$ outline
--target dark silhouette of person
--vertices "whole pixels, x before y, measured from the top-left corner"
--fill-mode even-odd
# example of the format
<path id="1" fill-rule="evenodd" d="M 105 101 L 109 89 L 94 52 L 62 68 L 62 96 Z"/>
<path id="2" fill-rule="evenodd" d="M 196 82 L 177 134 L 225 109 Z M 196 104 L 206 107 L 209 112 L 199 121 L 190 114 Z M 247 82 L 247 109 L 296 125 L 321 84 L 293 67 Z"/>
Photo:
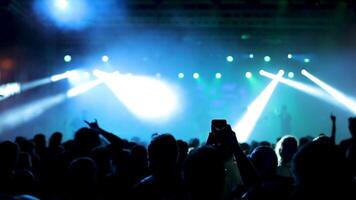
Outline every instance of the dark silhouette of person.
<path id="1" fill-rule="evenodd" d="M 351 136 L 351 138 L 341 141 L 340 146 L 345 154 L 346 153 L 347 149 L 352 145 L 356 143 L 356 117 L 352 117 L 348 119 L 349 129 Z"/>
<path id="2" fill-rule="evenodd" d="M 200 148 L 197 148 L 190 153 L 185 162 L 183 168 L 184 180 L 187 186 L 190 199 L 192 200 L 207 199 L 216 200 L 223 199 L 224 195 L 224 190 L 225 172 L 224 161 L 222 157 L 218 151 L 214 148 L 210 146 L 204 146 Z"/>
<path id="3" fill-rule="evenodd" d="M 287 109 L 287 106 L 283 105 L 281 111 L 279 115 L 281 127 L 281 133 L 282 135 L 286 134 L 290 134 L 292 130 L 291 131 L 292 127 L 291 129 L 291 123 L 292 119 Z"/>
<path id="4" fill-rule="evenodd" d="M 350 167 L 341 149 L 329 141 L 323 140 L 315 140 L 303 146 L 296 154 L 293 159 L 293 163 L 292 167 L 297 187 L 291 196 L 291 200 L 308 199 L 355 199 L 355 187 Z"/>
<path id="5" fill-rule="evenodd" d="M 0 193 L 9 194 L 11 194 L 14 190 L 14 180 L 15 168 L 18 161 L 19 155 L 20 150 L 17 144 L 10 141 L 6 141 L 1 143 L 0 144 Z"/>
<path id="6" fill-rule="evenodd" d="M 276 154 L 278 158 L 278 163 L 277 172 L 276 170 L 277 175 L 284 177 L 292 178 L 291 162 L 294 155 L 297 152 L 298 148 L 298 142 L 296 138 L 292 136 L 288 135 L 286 135 L 281 138 L 277 143 L 275 149 Z"/>
<path id="7" fill-rule="evenodd" d="M 133 188 L 132 199 L 186 199 L 183 191 L 183 187 L 182 178 L 177 164 L 178 158 L 178 150 L 177 143 L 175 139 L 172 135 L 168 134 L 164 134 L 154 137 L 148 147 L 149 165 L 152 175 L 145 178 Z"/>
<path id="8" fill-rule="evenodd" d="M 96 164 L 91 158 L 87 157 L 80 157 L 73 160 L 70 164 L 68 171 L 66 190 L 66 192 L 64 195 L 64 199 L 72 200 L 77 199 L 96 200 L 100 199 L 97 187 L 97 171 Z"/>

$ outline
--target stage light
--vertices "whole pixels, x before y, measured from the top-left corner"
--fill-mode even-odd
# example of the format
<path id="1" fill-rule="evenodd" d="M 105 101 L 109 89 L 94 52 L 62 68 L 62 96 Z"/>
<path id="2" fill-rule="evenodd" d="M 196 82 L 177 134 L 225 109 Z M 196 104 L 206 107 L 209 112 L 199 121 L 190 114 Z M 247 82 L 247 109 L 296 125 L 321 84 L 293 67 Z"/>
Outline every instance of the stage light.
<path id="1" fill-rule="evenodd" d="M 354 114 L 356 114 L 356 101 L 352 100 L 352 99 L 336 89 L 322 81 L 318 78 L 313 75 L 306 70 L 304 69 L 301 71 L 302 75 L 303 75 L 316 84 L 325 91 L 329 94 L 337 101 L 343 105 L 347 108 Z"/>
<path id="2" fill-rule="evenodd" d="M 292 54 L 288 54 L 287 58 L 288 56 L 288 59 L 292 59 L 293 57 L 293 55 Z"/>
<path id="3" fill-rule="evenodd" d="M 194 73 L 193 76 L 194 79 L 198 79 L 200 77 L 199 73 Z"/>
<path id="4" fill-rule="evenodd" d="M 178 76 L 178 78 L 182 79 L 183 77 L 184 79 L 184 73 L 179 73 Z"/>
<path id="5" fill-rule="evenodd" d="M 294 73 L 293 72 L 289 72 L 288 75 L 289 78 L 294 78 Z"/>
<path id="6" fill-rule="evenodd" d="M 271 61 L 271 57 L 269 56 L 265 56 L 264 59 L 265 62 L 270 62 Z"/>
<path id="7" fill-rule="evenodd" d="M 103 62 L 107 63 L 109 61 L 109 57 L 107 55 L 103 55 L 105 56 L 101 56 L 103 57 L 101 58 Z"/>
<path id="8" fill-rule="evenodd" d="M 70 55 L 65 55 L 64 57 L 64 61 L 68 63 L 71 62 L 72 58 Z"/>
<path id="9" fill-rule="evenodd" d="M 221 79 L 222 78 L 222 74 L 220 73 L 216 73 L 215 76 L 216 79 Z"/>
<path id="10" fill-rule="evenodd" d="M 55 0 L 55 5 L 58 9 L 62 10 L 66 10 L 68 8 L 69 4 L 68 0 Z"/>
<path id="11" fill-rule="evenodd" d="M 231 56 L 227 56 L 226 59 L 228 62 L 233 62 L 234 58 Z"/>
<path id="12" fill-rule="evenodd" d="M 91 74 L 88 72 L 84 72 L 82 76 L 83 76 L 83 78 L 87 80 L 91 78 Z"/>
<path id="13" fill-rule="evenodd" d="M 249 58 L 252 58 L 250 59 L 254 58 L 254 54 L 249 54 Z"/>
<path id="14" fill-rule="evenodd" d="M 245 77 L 249 79 L 252 78 L 252 73 L 250 72 L 246 72 L 245 75 Z"/>
<path id="15" fill-rule="evenodd" d="M 159 80 L 153 78 L 142 76 L 135 76 L 137 75 L 129 76 L 125 75 L 116 73 L 108 73 L 97 70 L 94 74 L 99 78 L 105 82 L 105 83 L 117 98 L 134 114 L 139 117 L 143 119 L 149 120 L 166 119 L 170 116 L 176 111 L 178 102 L 177 96 L 170 86 L 163 82 Z"/>
<path id="16" fill-rule="evenodd" d="M 161 78 L 161 74 L 159 73 L 157 73 L 155 74 L 156 78 Z"/>
<path id="17" fill-rule="evenodd" d="M 96 79 L 96 80 L 91 81 L 80 85 L 69 90 L 66 95 L 67 95 L 68 98 L 77 96 L 81 94 L 86 92 L 104 82 L 100 79 Z"/>
<path id="18" fill-rule="evenodd" d="M 281 78 L 284 74 L 284 73 L 281 69 L 276 76 L 259 95 L 248 107 L 248 109 L 241 119 L 239 121 L 234 127 L 235 133 L 236 131 L 236 136 L 239 142 L 245 142 L 247 141 L 255 126 L 262 113 L 273 93 Z"/>
<path id="19" fill-rule="evenodd" d="M 75 70 L 73 70 L 65 72 L 67 73 L 68 79 L 71 83 L 75 83 L 81 81 L 81 73 L 79 71 Z"/>
<path id="20" fill-rule="evenodd" d="M 49 109 L 57 105 L 65 100 L 65 95 L 61 94 L 51 96 L 39 99 L 40 100 L 33 101 L 24 105 L 9 109 L 5 111 L 0 113 L 0 131 L 4 131 L 12 129 L 35 118 L 39 116 Z"/>
<path id="21" fill-rule="evenodd" d="M 16 93 L 20 93 L 21 89 L 21 87 L 19 83 L 7 83 L 9 84 L 1 85 L 0 88 L 0 96 L 1 94 L 0 98 L 1 100 L 13 95 L 18 94 Z"/>
<path id="22" fill-rule="evenodd" d="M 305 63 L 309 63 L 310 61 L 310 59 L 309 58 L 305 58 L 304 61 Z"/>
<path id="23" fill-rule="evenodd" d="M 39 99 L 18 107 L 12 108 L 0 113 L 0 132 L 6 130 L 14 128 L 35 118 L 39 116 L 49 109 L 59 104 L 64 101 L 68 98 L 74 97 L 88 91 L 103 82 L 98 79 L 93 81 L 92 81 L 73 88 L 64 93 L 59 94 Z"/>

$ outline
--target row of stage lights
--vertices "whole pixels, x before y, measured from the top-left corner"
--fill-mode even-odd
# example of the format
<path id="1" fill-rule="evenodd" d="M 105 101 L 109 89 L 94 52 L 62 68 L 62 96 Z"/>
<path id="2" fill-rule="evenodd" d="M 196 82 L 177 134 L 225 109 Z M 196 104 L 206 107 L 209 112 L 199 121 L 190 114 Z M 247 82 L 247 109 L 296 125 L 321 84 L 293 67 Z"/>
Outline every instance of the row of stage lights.
<path id="1" fill-rule="evenodd" d="M 245 73 L 245 77 L 248 79 L 251 79 L 253 77 L 253 73 L 249 71 Z M 192 76 L 194 79 L 198 79 L 200 78 L 200 74 L 196 72 L 195 73 L 194 72 Z M 218 72 L 215 74 L 215 78 L 217 79 L 221 79 L 222 77 L 222 73 Z M 183 79 L 185 76 L 185 74 L 181 72 L 179 73 L 178 74 L 178 78 Z M 289 72 L 288 75 L 288 77 L 292 79 L 295 75 L 294 72 Z M 161 76 L 158 72 L 158 74 L 156 74 L 156 77 L 160 77 Z"/>
<path id="2" fill-rule="evenodd" d="M 268 63 L 269 62 L 272 60 L 271 56 L 267 56 L 269 55 L 265 56 L 264 55 L 263 60 Z M 231 56 L 227 56 L 226 59 L 226 61 L 232 63 L 230 62 L 234 62 L 234 60 L 235 60 L 233 56 L 229 55 Z M 287 56 L 288 59 L 293 59 L 294 57 L 293 55 L 289 53 Z M 309 63 L 310 61 L 310 59 L 308 58 L 304 58 L 303 60 L 305 63 Z M 255 55 L 253 54 L 249 54 L 249 56 L 247 56 L 251 59 L 254 59 L 255 57 Z"/>
<path id="3" fill-rule="evenodd" d="M 70 55 L 65 55 L 64 57 L 64 61 L 68 63 L 72 61 L 72 56 Z M 106 63 L 109 62 L 109 56 L 105 55 L 101 57 L 102 62 Z M 227 62 L 231 62 L 230 63 L 234 61 L 234 57 L 232 56 L 227 56 L 226 58 Z M 269 56 L 264 56 L 264 60 L 265 62 L 269 62 L 271 61 L 271 57 Z M 310 61 L 310 59 L 309 58 L 305 58 L 302 60 L 306 63 L 309 63 Z M 287 57 L 288 59 L 292 59 L 293 57 L 293 55 L 292 54 L 288 54 Z M 253 59 L 255 57 L 254 54 L 249 54 L 249 58 Z"/>

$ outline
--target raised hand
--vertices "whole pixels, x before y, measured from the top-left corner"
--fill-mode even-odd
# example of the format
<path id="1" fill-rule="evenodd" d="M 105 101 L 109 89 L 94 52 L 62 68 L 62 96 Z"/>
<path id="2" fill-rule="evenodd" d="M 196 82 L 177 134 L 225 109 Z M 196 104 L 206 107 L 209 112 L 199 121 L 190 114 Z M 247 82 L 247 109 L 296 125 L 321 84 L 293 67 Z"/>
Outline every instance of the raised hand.
<path id="1" fill-rule="evenodd" d="M 334 123 L 336 120 L 336 116 L 332 113 L 331 113 L 330 118 Z"/>
<path id="2" fill-rule="evenodd" d="M 94 122 L 89 122 L 86 120 L 83 121 L 91 128 L 94 129 L 100 129 L 100 127 L 97 120 L 96 118 Z"/>

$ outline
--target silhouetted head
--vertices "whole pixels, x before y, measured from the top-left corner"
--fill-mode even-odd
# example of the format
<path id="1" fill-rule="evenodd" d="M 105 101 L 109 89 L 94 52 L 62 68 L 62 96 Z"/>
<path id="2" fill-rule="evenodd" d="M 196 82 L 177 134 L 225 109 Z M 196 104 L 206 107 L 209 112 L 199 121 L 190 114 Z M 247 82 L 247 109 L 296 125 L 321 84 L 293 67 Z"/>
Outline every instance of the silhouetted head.
<path id="1" fill-rule="evenodd" d="M 313 137 L 311 136 L 304 136 L 306 137 L 301 137 L 299 140 L 299 148 L 300 148 L 306 144 L 307 144 L 313 140 Z"/>
<path id="2" fill-rule="evenodd" d="M 190 194 L 193 199 L 222 199 L 223 195 L 225 175 L 224 161 L 219 152 L 215 148 L 208 146 L 203 146 L 205 147 L 198 148 L 192 151 L 188 156 L 184 164 L 183 171 L 184 179 L 187 185 Z"/>
<path id="3" fill-rule="evenodd" d="M 197 138 L 192 138 L 189 142 L 189 147 L 191 148 L 195 148 L 199 147 L 200 143 L 200 140 Z"/>
<path id="4" fill-rule="evenodd" d="M 33 140 L 35 143 L 37 149 L 42 149 L 46 148 L 46 138 L 44 134 L 36 134 L 33 138 Z"/>
<path id="5" fill-rule="evenodd" d="M 182 164 L 186 158 L 188 153 L 188 143 L 182 140 L 177 140 L 178 149 L 179 153 L 178 160 L 180 164 Z"/>
<path id="6" fill-rule="evenodd" d="M 144 146 L 140 145 L 137 145 L 133 147 L 131 151 L 130 156 L 132 161 L 142 163 L 146 163 L 147 165 L 148 157 L 147 159 L 148 155 L 147 150 Z"/>
<path id="7" fill-rule="evenodd" d="M 336 146 L 331 143 L 322 141 L 321 140 L 317 140 L 305 145 L 295 155 L 293 159 L 293 171 L 296 181 L 297 185 L 306 188 L 310 190 L 319 189 L 324 189 L 336 187 L 341 184 L 347 183 L 349 179 L 351 174 L 347 165 L 346 159 L 341 150 Z"/>
<path id="8" fill-rule="evenodd" d="M 178 150 L 176 141 L 174 137 L 172 135 L 168 134 L 162 134 L 152 139 L 152 140 L 148 148 L 149 160 L 149 164 L 154 173 L 158 173 L 163 172 L 167 170 L 169 171 L 177 165 L 178 154 Z"/>
<path id="9" fill-rule="evenodd" d="M 95 130 L 87 128 L 80 128 L 75 134 L 74 142 L 73 147 L 75 152 L 80 154 L 83 155 L 89 155 L 92 149 L 100 145 L 100 138 L 98 134 Z"/>
<path id="10" fill-rule="evenodd" d="M 277 157 L 274 151 L 271 147 L 264 146 L 260 146 L 253 150 L 253 151 L 249 156 L 251 161 L 256 168 L 257 171 L 259 175 L 263 178 L 274 176 L 276 172 L 278 161 L 277 162 Z"/>
<path id="11" fill-rule="evenodd" d="M 298 144 L 297 139 L 293 136 L 288 135 L 283 137 L 277 142 L 275 149 L 276 155 L 277 153 L 278 161 L 279 165 L 286 164 L 284 163 L 289 163 L 292 159 L 293 155 L 297 152 L 298 148 Z"/>
<path id="12" fill-rule="evenodd" d="M 96 179 L 96 165 L 94 161 L 91 158 L 87 157 L 81 157 L 76 159 L 71 162 L 68 170 L 68 174 L 69 180 L 73 185 L 78 187 L 85 186 L 95 183 Z"/>
<path id="13" fill-rule="evenodd" d="M 63 134 L 59 132 L 56 132 L 52 134 L 49 140 L 49 147 L 56 147 L 60 145 L 61 145 L 62 140 L 63 136 Z"/>
<path id="14" fill-rule="evenodd" d="M 248 143 L 240 143 L 240 147 L 242 150 L 246 155 L 250 153 L 251 147 Z"/>
<path id="15" fill-rule="evenodd" d="M 356 117 L 353 117 L 349 118 L 349 130 L 353 138 L 356 138 Z"/>
<path id="16" fill-rule="evenodd" d="M 15 167 L 17 163 L 19 155 L 19 148 L 17 144 L 10 141 L 6 141 L 1 143 L 0 144 L 0 173 L 8 173 L 12 171 Z"/>
<path id="17" fill-rule="evenodd" d="M 92 151 L 92 156 L 91 156 L 97 165 L 98 170 L 98 174 L 101 176 L 105 176 L 111 173 L 112 173 L 112 159 L 110 151 L 107 147 L 100 146 L 95 148 Z"/>

